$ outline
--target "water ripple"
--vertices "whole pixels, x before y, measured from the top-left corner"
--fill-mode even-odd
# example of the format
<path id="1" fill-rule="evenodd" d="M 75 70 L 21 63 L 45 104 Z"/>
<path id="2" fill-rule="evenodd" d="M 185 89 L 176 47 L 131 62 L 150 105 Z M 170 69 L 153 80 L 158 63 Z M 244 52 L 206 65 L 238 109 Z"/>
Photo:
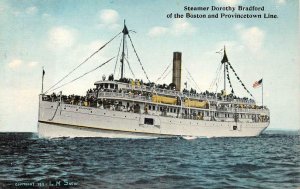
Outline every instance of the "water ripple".
<path id="1" fill-rule="evenodd" d="M 176 138 L 172 139 L 137 140 L 125 139 L 79 138 L 68 138 L 51 140 L 39 139 L 33 133 L 1 133 L 0 138 L 0 188 L 6 188 L 12 186 L 16 182 L 28 181 L 49 183 L 59 181 L 78 182 L 80 188 L 296 188 L 300 186 L 299 151 L 299 136 L 279 135 L 264 135 L 252 138 L 222 138 L 200 139 L 190 141 Z"/>

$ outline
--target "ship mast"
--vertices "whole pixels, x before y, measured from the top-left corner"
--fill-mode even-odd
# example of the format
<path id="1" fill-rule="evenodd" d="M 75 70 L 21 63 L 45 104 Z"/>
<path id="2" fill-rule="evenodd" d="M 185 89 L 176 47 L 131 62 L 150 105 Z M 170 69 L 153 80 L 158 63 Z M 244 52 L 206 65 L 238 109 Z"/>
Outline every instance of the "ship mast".
<path id="1" fill-rule="evenodd" d="M 124 21 L 124 27 L 122 31 L 123 35 L 123 42 L 122 53 L 122 57 L 120 61 L 121 63 L 121 80 L 123 77 L 124 71 L 124 67 L 125 51 L 125 43 L 126 35 L 128 35 L 128 33 L 129 33 L 127 28 L 125 24 L 125 19 Z"/>
<path id="2" fill-rule="evenodd" d="M 245 85 L 237 74 L 233 67 L 229 61 L 226 53 L 226 49 L 224 45 L 224 51 L 222 61 L 221 59 L 221 64 L 225 65 L 224 66 L 224 85 L 223 96 L 226 96 L 226 82 L 227 80 L 228 78 L 229 85 L 231 89 L 231 93 L 234 94 L 234 92 L 231 81 L 229 75 L 228 67 L 230 68 L 236 77 L 237 79 L 248 94 L 253 98 L 253 96 L 250 92 L 246 87 Z M 227 79 L 226 78 L 226 71 L 227 73 Z"/>
<path id="3" fill-rule="evenodd" d="M 224 89 L 223 94 L 226 95 L 226 63 L 228 63 L 228 57 L 227 59 L 226 49 L 224 45 L 224 51 L 223 60 L 222 58 L 221 62 L 224 66 Z"/>

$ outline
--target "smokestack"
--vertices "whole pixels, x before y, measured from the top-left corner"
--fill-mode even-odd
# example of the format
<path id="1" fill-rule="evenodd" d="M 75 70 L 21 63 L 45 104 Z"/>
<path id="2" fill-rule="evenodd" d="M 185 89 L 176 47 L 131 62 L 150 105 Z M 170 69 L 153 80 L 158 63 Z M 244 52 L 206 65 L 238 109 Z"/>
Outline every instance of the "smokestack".
<path id="1" fill-rule="evenodd" d="M 173 69 L 172 84 L 173 82 L 176 86 L 176 90 L 179 91 L 181 90 L 181 59 L 182 53 L 180 52 L 174 52 L 173 55 Z"/>

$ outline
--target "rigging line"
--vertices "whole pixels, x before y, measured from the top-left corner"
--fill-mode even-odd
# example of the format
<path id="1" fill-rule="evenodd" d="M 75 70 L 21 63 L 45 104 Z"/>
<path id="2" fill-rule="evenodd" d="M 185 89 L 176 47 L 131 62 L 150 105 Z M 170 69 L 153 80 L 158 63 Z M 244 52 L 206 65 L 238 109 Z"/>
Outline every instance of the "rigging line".
<path id="1" fill-rule="evenodd" d="M 209 90 L 213 90 L 212 89 L 218 78 L 221 70 L 221 65 L 223 64 L 219 64 L 219 65 L 216 71 L 216 76 L 212 81 L 210 85 Z"/>
<path id="2" fill-rule="evenodd" d="M 215 83 L 218 78 L 220 70 L 221 64 L 217 67 L 215 74 L 215 78 L 211 81 L 209 89 L 210 91 L 212 89 Z"/>
<path id="3" fill-rule="evenodd" d="M 120 78 L 121 72 L 121 65 L 118 70 L 118 78 Z"/>
<path id="4" fill-rule="evenodd" d="M 219 83 L 221 79 L 222 66 L 220 66 L 220 68 L 218 73 L 218 77 L 216 78 L 216 80 L 215 80 L 215 84 L 219 85 Z M 221 64 L 220 64 L 221 65 Z"/>
<path id="5" fill-rule="evenodd" d="M 75 68 L 65 76 L 52 86 L 45 92 L 45 94 L 51 89 L 61 82 L 62 81 L 77 69 L 82 65 L 85 63 L 97 53 L 101 50 L 113 40 L 123 32 L 120 32 L 107 42 L 101 47 L 96 51 L 93 53 L 81 63 Z"/>
<path id="6" fill-rule="evenodd" d="M 189 81 L 195 85 L 195 88 L 197 88 L 197 90 L 200 90 L 193 78 L 190 74 L 188 70 L 187 70 L 185 66 L 185 71 L 188 73 L 186 77 Z"/>
<path id="7" fill-rule="evenodd" d="M 249 91 L 241 80 L 240 77 L 238 77 L 237 73 L 235 71 L 230 63 L 229 62 L 230 67 L 234 73 L 238 80 L 246 91 L 250 96 L 254 98 L 253 96 Z"/>
<path id="8" fill-rule="evenodd" d="M 238 78 L 238 76 L 234 69 L 230 63 L 231 62 L 228 62 L 230 66 L 230 67 L 239 81 L 240 81 L 241 84 L 248 93 L 250 96 L 254 98 L 251 92 L 250 94 L 250 91 L 249 91 L 241 80 L 239 76 Z"/>
<path id="9" fill-rule="evenodd" d="M 190 78 L 186 76 L 186 78 L 188 81 L 186 86 L 188 86 L 188 83 L 192 89 L 192 84 L 193 84 Z M 185 89 L 189 90 L 188 87 Z"/>
<path id="10" fill-rule="evenodd" d="M 220 81 L 220 76 L 222 68 L 222 64 L 223 63 L 219 64 L 219 66 L 216 71 L 217 77 L 215 77 L 215 78 L 211 83 L 209 89 L 209 90 L 213 90 L 213 86 L 216 85 L 216 92 L 217 94 L 218 86 L 218 85 Z M 225 49 L 222 48 L 221 50 L 216 52 L 216 53 L 220 54 L 221 59 L 224 55 L 225 54 L 221 52 Z"/>
<path id="11" fill-rule="evenodd" d="M 170 74 L 172 70 L 168 70 L 170 71 L 164 76 L 165 77 L 161 79 L 163 80 Z"/>
<path id="12" fill-rule="evenodd" d="M 124 55 L 124 59 L 126 59 L 128 60 L 126 60 L 128 65 L 131 72 L 135 79 L 135 75 L 133 73 L 132 69 L 130 68 L 129 61 L 129 50 L 127 42 L 127 40 L 128 39 L 124 38 L 125 42 L 125 45 L 126 55 Z M 125 76 L 125 65 L 123 69 L 124 74 Z M 127 55 L 127 58 L 126 57 Z"/>
<path id="13" fill-rule="evenodd" d="M 112 57 L 114 58 L 111 58 L 105 62 L 100 65 L 101 66 L 98 66 L 95 68 L 91 70 L 76 78 L 72 80 L 71 81 L 64 84 L 50 91 L 53 91 L 62 87 L 75 81 L 92 72 L 103 66 L 109 62 L 116 57 Z"/>
<path id="14" fill-rule="evenodd" d="M 188 84 L 190 84 L 191 89 L 193 85 L 194 87 L 196 87 L 194 88 L 198 90 L 196 86 L 194 86 L 194 84 L 188 74 L 186 76 L 187 81 L 188 79 Z"/>
<path id="15" fill-rule="evenodd" d="M 217 94 L 218 88 L 219 88 L 219 84 L 221 79 L 221 73 L 222 67 L 220 67 L 220 69 L 218 77 L 216 81 L 216 89 L 215 93 Z M 222 65 L 222 64 L 221 63 L 221 65 Z"/>
<path id="16" fill-rule="evenodd" d="M 196 86 L 196 89 L 197 87 L 199 91 L 201 91 L 198 85 L 195 81 L 190 73 L 186 67 L 185 68 L 188 73 L 188 75 L 189 75 Z"/>
<path id="17" fill-rule="evenodd" d="M 231 93 L 234 94 L 234 92 L 232 84 L 230 78 L 229 72 L 228 65 L 226 65 L 227 77 L 227 78 L 229 82 L 229 84 L 231 88 Z"/>
<path id="18" fill-rule="evenodd" d="M 159 76 L 155 83 L 157 83 L 164 75 L 169 68 L 172 63 L 173 62 L 171 62 L 160 76 L 160 78 Z"/>
<path id="19" fill-rule="evenodd" d="M 129 59 L 129 50 L 126 38 L 125 39 L 125 46 L 127 53 L 127 59 Z"/>
<path id="20" fill-rule="evenodd" d="M 119 55 L 121 46 L 123 40 L 121 37 L 121 39 L 118 51 L 115 65 L 114 70 L 113 76 L 114 74 L 115 76 L 116 67 L 119 59 Z"/>
<path id="21" fill-rule="evenodd" d="M 216 76 L 212 81 L 210 85 L 209 90 L 213 90 L 213 87 L 216 83 L 216 86 L 219 84 L 215 82 L 219 82 L 218 79 L 220 73 L 222 68 L 222 64 L 223 63 L 219 64 L 219 66 L 216 71 Z M 222 49 L 216 52 L 216 53 L 220 55 L 221 59 L 223 55 L 224 57 L 224 53 L 221 52 L 225 49 L 222 48 Z"/>
<path id="22" fill-rule="evenodd" d="M 126 57 L 124 57 L 126 61 L 131 72 L 134 78 L 136 78 L 134 72 L 133 72 L 128 60 Z"/>
<path id="23" fill-rule="evenodd" d="M 134 46 L 131 38 L 129 34 L 128 35 L 129 38 L 134 51 L 140 64 L 145 75 L 149 83 L 150 83 L 150 81 L 144 68 L 137 53 Z"/>

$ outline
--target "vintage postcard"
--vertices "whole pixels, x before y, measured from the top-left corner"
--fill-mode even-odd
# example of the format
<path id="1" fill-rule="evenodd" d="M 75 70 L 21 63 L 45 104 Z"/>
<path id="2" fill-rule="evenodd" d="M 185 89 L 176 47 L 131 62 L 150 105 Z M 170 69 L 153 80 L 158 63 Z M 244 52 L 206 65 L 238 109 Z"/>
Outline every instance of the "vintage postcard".
<path id="1" fill-rule="evenodd" d="M 183 1 L 159 0 L 148 1 L 94 0 L 28 1 L 0 0 L 0 7 L 0 105 L 0 188 L 295 188 L 300 187 L 299 146 L 300 115 L 299 12 L 299 0 L 187 0 Z"/>

